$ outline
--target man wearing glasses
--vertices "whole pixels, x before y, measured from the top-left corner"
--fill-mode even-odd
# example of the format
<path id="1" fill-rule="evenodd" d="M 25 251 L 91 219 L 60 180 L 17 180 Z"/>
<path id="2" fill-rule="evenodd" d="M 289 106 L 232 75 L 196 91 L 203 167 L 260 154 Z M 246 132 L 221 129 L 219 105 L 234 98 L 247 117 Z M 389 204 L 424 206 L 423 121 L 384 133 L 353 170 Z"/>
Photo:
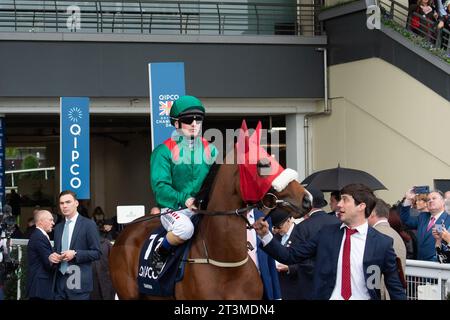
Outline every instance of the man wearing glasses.
<path id="1" fill-rule="evenodd" d="M 201 187 L 218 153 L 216 148 L 201 136 L 201 130 L 205 113 L 205 109 L 201 101 L 193 96 L 183 96 L 174 102 L 170 112 L 171 123 L 176 129 L 170 138 L 153 150 L 151 157 L 151 185 L 158 207 L 162 208 L 161 213 L 169 212 L 161 216 L 161 223 L 168 232 L 161 244 L 155 251 L 151 259 L 153 270 L 159 274 L 164 266 L 168 257 L 176 247 L 192 237 L 194 228 L 190 218 L 195 213 L 191 210 L 196 209 L 195 198 Z"/>

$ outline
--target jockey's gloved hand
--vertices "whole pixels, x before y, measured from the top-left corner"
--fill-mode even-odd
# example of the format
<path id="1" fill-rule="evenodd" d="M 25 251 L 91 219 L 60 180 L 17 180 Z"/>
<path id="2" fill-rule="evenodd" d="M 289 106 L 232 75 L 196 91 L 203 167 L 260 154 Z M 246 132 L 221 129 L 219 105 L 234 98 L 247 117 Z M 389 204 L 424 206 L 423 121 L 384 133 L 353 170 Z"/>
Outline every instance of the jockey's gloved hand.
<path id="1" fill-rule="evenodd" d="M 196 210 L 197 208 L 195 204 L 195 198 L 193 197 L 191 197 L 187 199 L 185 203 L 186 207 L 191 210 Z"/>

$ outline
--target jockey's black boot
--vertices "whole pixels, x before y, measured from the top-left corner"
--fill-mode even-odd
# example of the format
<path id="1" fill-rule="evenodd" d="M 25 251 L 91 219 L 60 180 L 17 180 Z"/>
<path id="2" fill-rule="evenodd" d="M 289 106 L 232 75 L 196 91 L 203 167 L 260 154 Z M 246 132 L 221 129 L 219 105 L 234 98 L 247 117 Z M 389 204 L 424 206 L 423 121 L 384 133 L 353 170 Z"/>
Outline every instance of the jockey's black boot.
<path id="1" fill-rule="evenodd" d="M 151 258 L 151 264 L 153 271 L 157 274 L 159 274 L 163 268 L 168 258 L 171 253 L 172 252 L 161 245 L 153 252 L 152 260 Z"/>

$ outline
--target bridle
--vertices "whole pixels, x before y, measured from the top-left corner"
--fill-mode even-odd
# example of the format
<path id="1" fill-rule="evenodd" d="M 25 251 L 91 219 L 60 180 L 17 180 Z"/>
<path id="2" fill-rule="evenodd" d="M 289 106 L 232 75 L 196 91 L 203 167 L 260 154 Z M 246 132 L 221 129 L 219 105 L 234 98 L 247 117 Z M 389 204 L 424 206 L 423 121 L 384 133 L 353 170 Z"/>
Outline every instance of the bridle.
<path id="1" fill-rule="evenodd" d="M 235 215 L 244 219 L 247 229 L 254 229 L 247 217 L 247 212 L 255 208 L 269 212 L 264 218 L 265 221 L 275 208 L 289 208 L 293 211 L 302 214 L 302 209 L 288 201 L 278 198 L 270 189 L 259 202 L 251 204 L 248 204 L 244 207 L 235 210 L 219 211 L 195 210 L 196 214 L 201 214 L 207 216 L 230 215 Z M 209 258 L 209 256 L 206 244 L 204 240 L 202 240 L 204 250 L 206 258 L 192 258 L 184 260 L 189 263 L 204 264 L 209 264 L 220 267 L 232 268 L 241 266 L 247 263 L 249 257 L 247 255 L 243 260 L 235 262 L 227 262 L 219 261 Z M 170 209 L 165 212 L 137 219 L 130 223 L 136 223 L 156 218 L 176 211 Z M 304 212 L 308 212 L 311 205 L 310 201 L 306 199 L 306 194 L 303 198 L 302 208 Z"/>

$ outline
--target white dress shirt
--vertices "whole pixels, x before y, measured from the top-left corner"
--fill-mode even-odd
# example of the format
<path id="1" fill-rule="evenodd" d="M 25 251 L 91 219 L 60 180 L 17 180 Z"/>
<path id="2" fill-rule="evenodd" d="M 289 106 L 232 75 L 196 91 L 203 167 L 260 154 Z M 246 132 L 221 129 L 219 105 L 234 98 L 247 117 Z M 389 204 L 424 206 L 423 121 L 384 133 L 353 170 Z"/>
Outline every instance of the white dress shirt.
<path id="1" fill-rule="evenodd" d="M 358 232 L 353 234 L 351 237 L 350 263 L 351 267 L 351 287 L 352 295 L 349 300 L 368 300 L 371 298 L 368 291 L 364 275 L 363 264 L 363 260 L 368 229 L 368 223 L 366 219 L 366 222 L 356 228 Z M 330 300 L 344 300 L 341 295 L 342 279 L 342 264 L 343 248 L 346 236 L 345 231 L 340 248 L 339 256 L 337 264 L 336 283 L 333 291 Z M 342 224 L 340 228 L 345 228 L 346 224 Z"/>
<path id="2" fill-rule="evenodd" d="M 253 250 L 249 251 L 249 255 L 253 260 L 259 272 L 259 263 L 257 257 L 257 238 L 256 231 L 253 229 L 247 229 L 247 239 L 253 247 Z M 248 212 L 247 218 L 250 224 L 252 225 L 255 221 L 253 209 L 252 210 Z"/>

